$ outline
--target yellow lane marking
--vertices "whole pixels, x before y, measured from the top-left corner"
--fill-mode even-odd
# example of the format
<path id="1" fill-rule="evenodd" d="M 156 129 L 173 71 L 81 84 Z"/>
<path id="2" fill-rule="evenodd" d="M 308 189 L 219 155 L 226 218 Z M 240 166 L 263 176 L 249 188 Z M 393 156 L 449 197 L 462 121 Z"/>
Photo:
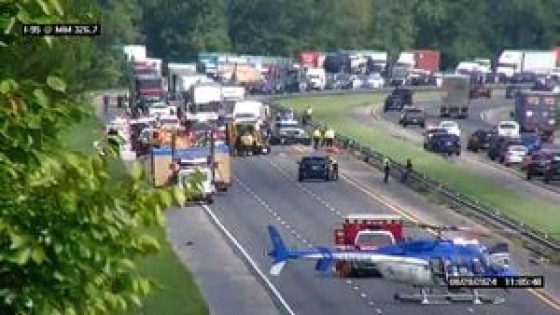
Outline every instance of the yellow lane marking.
<path id="1" fill-rule="evenodd" d="M 340 170 L 340 178 L 344 179 L 349 184 L 378 202 L 386 206 L 390 209 L 401 215 L 405 218 L 417 224 L 421 222 L 419 218 L 412 214 L 411 211 L 400 207 L 396 205 L 385 197 L 375 193 L 368 188 L 347 176 L 345 173 Z M 555 299 L 544 294 L 540 291 L 533 289 L 527 289 L 528 292 L 556 310 L 560 310 L 560 302 Z M 301 153 L 308 152 L 300 146 L 294 146 L 293 148 L 297 151 Z M 437 235 L 437 232 L 431 229 L 427 229 L 428 232 L 434 235 Z M 529 273 L 519 270 L 523 273 Z"/>

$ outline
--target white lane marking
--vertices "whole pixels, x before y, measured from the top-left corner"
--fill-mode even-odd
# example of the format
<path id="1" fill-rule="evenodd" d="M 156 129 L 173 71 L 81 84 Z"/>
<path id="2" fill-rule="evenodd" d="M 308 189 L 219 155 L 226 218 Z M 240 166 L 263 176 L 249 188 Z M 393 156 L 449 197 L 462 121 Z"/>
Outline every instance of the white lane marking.
<path id="1" fill-rule="evenodd" d="M 467 310 L 472 313 L 474 313 L 474 309 L 471 307 L 467 307 Z"/>
<path id="2" fill-rule="evenodd" d="M 376 311 L 377 314 L 382 314 L 383 313 L 381 309 L 377 308 Z"/>
<path id="3" fill-rule="evenodd" d="M 237 240 L 226 228 L 220 221 L 210 208 L 206 205 L 202 205 L 202 207 L 212 220 L 216 226 L 218 226 L 222 232 L 234 245 L 249 263 L 254 270 L 265 283 L 270 290 L 273 294 L 276 299 L 280 302 L 287 312 L 287 313 L 291 315 L 295 315 L 296 314 L 274 285 L 259 268 L 254 260 L 250 256 Z"/>
<path id="4" fill-rule="evenodd" d="M 263 202 L 272 210 L 268 212 L 274 213 L 274 214 L 279 222 L 280 220 L 282 224 L 285 225 L 286 229 L 306 246 L 309 248 L 315 248 L 316 246 L 312 243 L 303 238 L 302 235 L 297 232 L 295 228 L 292 227 L 285 221 L 261 198 L 257 194 L 253 192 L 252 194 L 255 199 Z M 248 185 L 243 182 L 239 179 L 234 177 L 235 181 L 240 184 L 240 186 L 248 192 L 252 192 Z M 361 288 L 355 284 L 352 288 L 352 282 L 348 278 L 347 283 L 354 291 L 357 291 Z M 360 292 L 360 296 L 365 299 L 367 296 L 364 291 Z M 332 208 L 328 205 L 327 203 L 327 207 Z M 369 302 L 372 303 L 374 302 Z"/>

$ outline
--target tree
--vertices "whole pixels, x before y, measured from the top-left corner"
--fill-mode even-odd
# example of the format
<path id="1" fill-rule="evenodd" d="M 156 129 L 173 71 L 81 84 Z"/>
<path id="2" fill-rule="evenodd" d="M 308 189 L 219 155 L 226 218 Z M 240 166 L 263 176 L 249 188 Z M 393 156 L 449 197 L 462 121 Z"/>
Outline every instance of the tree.
<path id="1" fill-rule="evenodd" d="M 117 162 L 113 155 L 88 155 L 64 150 L 59 135 L 67 126 L 78 122 L 87 115 L 86 105 L 81 102 L 80 93 L 71 92 L 67 83 L 69 77 L 78 73 L 67 67 L 86 68 L 88 60 L 75 59 L 63 60 L 60 55 L 68 46 L 86 49 L 91 43 L 84 39 L 45 38 L 23 38 L 20 33 L 21 23 L 61 21 L 64 7 L 57 0 L 3 3 L 0 8 L 5 14 L 0 19 L 4 31 L 0 41 L 0 58 L 14 62 L 0 64 L 0 119 L 3 123 L 0 142 L 3 149 L 0 155 L 0 300 L 0 309 L 6 314 L 110 314 L 131 304 L 140 304 L 139 296 L 150 292 L 151 282 L 137 274 L 133 261 L 136 257 L 152 252 L 159 247 L 157 241 L 143 232 L 145 227 L 162 221 L 162 210 L 174 201 L 184 202 L 184 195 L 179 191 L 161 191 L 149 190 L 143 185 L 141 168 L 137 165 L 132 173 L 117 179 L 108 170 L 109 166 Z M 24 57 L 30 58 L 31 66 L 26 64 Z"/>
<path id="2" fill-rule="evenodd" d="M 141 3 L 144 14 L 142 25 L 148 48 L 150 54 L 169 60 L 183 61 L 196 59 L 197 53 L 203 51 L 226 51 L 230 48 L 225 25 L 226 21 L 224 0 L 194 1 L 175 1 L 171 0 L 157 1 L 146 0 Z"/>

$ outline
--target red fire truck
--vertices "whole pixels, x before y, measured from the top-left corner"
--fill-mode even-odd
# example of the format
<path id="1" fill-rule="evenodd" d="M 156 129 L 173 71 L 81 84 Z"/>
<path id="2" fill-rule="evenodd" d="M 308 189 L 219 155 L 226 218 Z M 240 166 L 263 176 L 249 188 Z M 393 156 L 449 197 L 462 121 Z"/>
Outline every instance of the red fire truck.
<path id="1" fill-rule="evenodd" d="M 342 227 L 335 229 L 334 234 L 335 247 L 339 250 L 346 250 L 350 251 L 361 250 L 371 250 L 383 246 L 391 245 L 403 240 L 403 219 L 399 215 L 393 214 L 350 214 L 345 217 Z M 371 263 L 340 261 L 334 266 L 341 277 L 350 277 L 360 274 L 377 274 L 376 266 Z"/>

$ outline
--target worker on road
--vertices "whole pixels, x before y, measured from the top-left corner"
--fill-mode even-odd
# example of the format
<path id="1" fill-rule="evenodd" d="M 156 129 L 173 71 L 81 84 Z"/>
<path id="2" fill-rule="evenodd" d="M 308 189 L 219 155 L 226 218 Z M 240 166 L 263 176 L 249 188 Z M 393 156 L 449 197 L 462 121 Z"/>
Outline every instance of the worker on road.
<path id="1" fill-rule="evenodd" d="M 324 137 L 326 142 L 326 146 L 329 148 L 333 146 L 335 135 L 335 133 L 333 129 L 329 127 L 327 127 L 326 131 L 325 129 Z"/>
<path id="2" fill-rule="evenodd" d="M 320 129 L 319 128 L 315 128 L 312 134 L 313 142 L 314 149 L 317 150 L 322 140 L 322 133 Z"/>
<path id="3" fill-rule="evenodd" d="M 388 184 L 388 181 L 390 173 L 390 164 L 389 159 L 385 158 L 383 163 L 384 175 L 384 183 Z"/>
<path id="4" fill-rule="evenodd" d="M 401 176 L 401 183 L 405 183 L 407 180 L 412 170 L 412 163 L 410 158 L 408 158 L 406 163 L 405 168 Z"/>

